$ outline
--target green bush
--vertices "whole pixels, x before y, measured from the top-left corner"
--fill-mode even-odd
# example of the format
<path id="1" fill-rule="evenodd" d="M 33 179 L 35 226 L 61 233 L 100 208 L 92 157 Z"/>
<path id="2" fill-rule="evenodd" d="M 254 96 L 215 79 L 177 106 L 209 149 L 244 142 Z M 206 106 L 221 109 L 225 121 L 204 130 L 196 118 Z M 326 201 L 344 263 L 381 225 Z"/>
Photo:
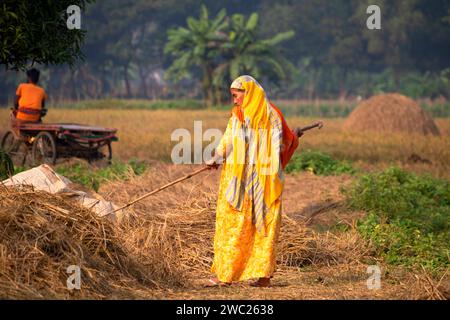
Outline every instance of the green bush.
<path id="1" fill-rule="evenodd" d="M 337 175 L 345 173 L 353 174 L 355 171 L 349 163 L 345 161 L 339 161 L 334 159 L 329 155 L 318 151 L 306 150 L 294 155 L 285 169 L 286 172 L 289 173 L 301 171 L 308 171 L 312 172 L 317 175 Z"/>
<path id="2" fill-rule="evenodd" d="M 387 263 L 407 265 L 422 265 L 430 270 L 434 270 L 448 266 L 449 262 L 449 249 L 448 245 L 450 238 L 449 222 L 450 216 L 450 181 L 435 179 L 429 176 L 419 176 L 401 170 L 397 168 L 390 168 L 382 172 L 362 176 L 350 187 L 344 190 L 349 205 L 356 210 L 364 210 L 368 212 L 367 216 L 359 221 L 358 228 L 363 237 L 372 241 L 379 255 L 383 256 Z"/>
<path id="3" fill-rule="evenodd" d="M 446 118 L 450 117 L 450 103 L 445 103 L 423 104 L 425 103 L 421 104 L 421 107 L 432 116 L 438 118 Z"/>
<path id="4" fill-rule="evenodd" d="M 56 171 L 60 174 L 68 178 L 72 181 L 83 185 L 96 191 L 98 191 L 101 183 L 111 180 L 125 180 L 135 175 L 142 175 L 148 167 L 145 163 L 134 160 L 131 160 L 127 163 L 117 161 L 113 161 L 112 164 L 104 168 L 94 169 L 86 163 L 78 163 L 74 165 L 67 166 L 63 165 L 56 168 Z"/>

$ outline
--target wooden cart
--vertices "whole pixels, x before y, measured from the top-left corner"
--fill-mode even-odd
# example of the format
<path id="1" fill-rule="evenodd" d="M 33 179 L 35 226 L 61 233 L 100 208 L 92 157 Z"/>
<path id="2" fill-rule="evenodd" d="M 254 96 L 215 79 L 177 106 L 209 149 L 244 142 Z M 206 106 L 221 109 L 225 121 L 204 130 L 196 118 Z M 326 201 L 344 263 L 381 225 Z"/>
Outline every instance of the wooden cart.
<path id="1" fill-rule="evenodd" d="M 24 165 L 27 160 L 27 156 L 31 155 L 31 161 L 32 165 L 38 165 L 44 163 L 51 164 L 55 164 L 57 159 L 63 158 L 76 157 L 87 159 L 90 162 L 101 159 L 107 160 L 109 164 L 112 158 L 112 141 L 119 141 L 116 135 L 117 129 L 69 123 L 20 123 L 13 125 L 11 130 L 4 135 L 1 144 L 2 148 L 9 153 L 16 165 Z"/>

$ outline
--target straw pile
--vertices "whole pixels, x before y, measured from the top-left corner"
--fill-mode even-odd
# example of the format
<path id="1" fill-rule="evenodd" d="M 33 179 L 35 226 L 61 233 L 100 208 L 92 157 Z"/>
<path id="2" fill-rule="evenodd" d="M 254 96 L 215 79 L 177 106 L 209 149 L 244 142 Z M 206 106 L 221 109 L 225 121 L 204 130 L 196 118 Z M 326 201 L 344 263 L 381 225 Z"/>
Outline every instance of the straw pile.
<path id="1" fill-rule="evenodd" d="M 218 172 L 210 172 L 214 177 L 208 177 L 208 173 L 193 178 L 144 200 L 134 206 L 134 210 L 116 224 L 78 205 L 70 198 L 63 195 L 54 195 L 26 188 L 0 187 L 0 298 L 54 298 L 58 299 L 149 298 L 164 298 L 170 294 L 175 298 L 207 297 L 210 292 L 197 291 L 196 280 L 211 277 L 210 269 L 213 257 L 213 244 Z M 315 232 L 305 226 L 305 222 L 283 215 L 281 235 L 278 245 L 278 263 L 277 279 L 282 278 L 288 281 L 299 276 L 299 267 L 311 265 L 321 274 L 325 268 L 330 268 L 330 279 L 337 278 L 331 272 L 356 268 L 364 273 L 367 265 L 361 261 L 374 261 L 370 246 L 354 231 L 339 234 Z M 153 167 L 144 175 L 126 182 L 118 181 L 103 185 L 100 191 L 104 197 L 121 205 L 132 199 L 191 171 L 193 167 L 159 166 Z M 81 290 L 68 290 L 66 286 L 68 276 L 66 272 L 68 265 L 80 265 L 82 275 Z M 312 284 L 313 296 L 319 299 L 322 287 Z M 287 297 L 292 293 L 291 287 L 285 287 Z M 248 291 L 255 294 L 261 291 Z"/>
<path id="2" fill-rule="evenodd" d="M 135 205 L 133 213 L 121 222 L 120 228 L 124 246 L 137 256 L 149 251 L 158 252 L 160 263 L 166 271 L 166 276 L 178 272 L 186 276 L 183 280 L 186 289 L 176 291 L 175 298 L 206 298 L 211 292 L 197 291 L 196 280 L 211 277 L 210 269 L 213 258 L 213 242 L 218 181 L 219 171 L 211 171 L 195 177 L 152 196 Z M 332 272 L 352 273 L 354 269 L 358 269 L 363 285 L 361 292 L 354 294 L 364 296 L 367 292 L 366 281 L 367 277 L 366 270 L 368 264 L 378 264 L 382 262 L 375 257 L 371 245 L 362 239 L 354 227 L 349 231 L 341 233 L 316 232 L 306 226 L 307 221 L 284 214 L 282 218 L 281 232 L 277 248 L 278 269 L 276 275 L 277 279 L 282 278 L 289 282 L 292 277 L 298 279 L 299 267 L 312 266 L 320 275 L 325 269 L 330 268 L 330 277 L 340 281 L 341 275 L 333 275 Z M 146 174 L 126 182 L 114 182 L 100 187 L 100 193 L 117 204 L 122 204 L 198 168 L 194 166 L 175 166 L 156 164 Z M 313 285 L 314 291 L 311 295 L 316 298 L 323 298 L 321 289 Z M 221 296 L 218 292 L 210 297 L 229 299 L 228 291 Z M 412 296 L 408 288 L 403 288 L 407 298 Z M 397 296 L 399 289 L 394 290 L 386 295 Z M 247 299 L 252 292 L 242 291 Z M 292 289 L 288 286 L 286 290 L 286 298 Z M 348 210 L 344 206 L 338 210 Z M 417 291 L 421 284 L 417 284 Z"/>
<path id="3" fill-rule="evenodd" d="M 392 94 L 384 94 L 375 96 L 360 103 L 354 111 L 349 116 L 344 125 L 343 130 L 350 132 L 365 132 L 396 133 L 403 133 L 440 136 L 439 130 L 433 120 L 428 114 L 424 112 L 416 102 L 409 98 L 399 94 L 394 93 Z"/>
<path id="4" fill-rule="evenodd" d="M 0 269 L 0 298 L 53 299 L 78 298 L 110 298 L 135 296 L 129 288 L 158 288 L 166 286 L 175 286 L 180 284 L 182 275 L 179 270 L 168 270 L 158 255 L 148 252 L 137 256 L 123 246 L 122 231 L 109 220 L 100 218 L 93 212 L 82 207 L 63 195 L 55 195 L 29 188 L 4 187 L 0 185 Z M 81 270 L 81 290 L 67 290 L 67 280 L 70 275 L 66 269 L 71 265 L 79 266 Z"/>
<path id="5" fill-rule="evenodd" d="M 160 250 L 179 264 L 179 267 L 187 273 L 191 279 L 211 276 L 210 269 L 213 258 L 213 241 L 215 226 L 215 216 L 217 193 L 218 172 L 210 172 L 217 177 L 208 179 L 208 173 L 193 178 L 144 200 L 134 206 L 134 213 L 129 218 L 122 221 L 122 227 L 127 230 L 127 236 L 124 237 L 126 246 L 137 252 L 141 250 L 146 250 L 157 243 L 165 245 Z M 308 265 L 333 265 L 357 260 L 369 253 L 364 246 L 365 242 L 354 234 L 345 238 L 339 238 L 330 234 L 319 237 L 306 227 L 304 221 L 293 219 L 283 214 L 277 258 L 279 265 L 286 267 L 298 267 Z M 116 203 L 125 203 L 139 194 L 143 194 L 180 176 L 192 171 L 196 167 L 188 167 L 181 169 L 174 166 L 154 166 L 145 175 L 128 182 L 116 182 L 101 188 L 100 192 Z"/>

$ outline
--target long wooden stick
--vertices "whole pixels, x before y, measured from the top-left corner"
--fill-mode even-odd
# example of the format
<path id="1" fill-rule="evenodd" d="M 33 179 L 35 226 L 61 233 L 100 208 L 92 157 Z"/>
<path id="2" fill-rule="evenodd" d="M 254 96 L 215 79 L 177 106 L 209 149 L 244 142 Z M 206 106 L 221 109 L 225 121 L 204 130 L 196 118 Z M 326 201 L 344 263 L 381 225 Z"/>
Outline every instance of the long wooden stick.
<path id="1" fill-rule="evenodd" d="M 323 127 L 323 123 L 320 121 L 319 121 L 315 123 L 302 128 L 301 129 L 302 131 L 306 131 L 314 128 L 317 127 L 320 129 Z"/>
<path id="2" fill-rule="evenodd" d="M 173 181 L 150 192 L 134 200 L 123 206 L 109 212 L 106 215 L 122 210 L 147 197 L 157 193 L 171 186 L 180 182 L 188 179 L 204 171 L 211 169 L 211 167 L 206 166 L 189 174 L 185 176 Z M 306 131 L 316 127 L 320 127 L 318 128 L 321 129 L 323 125 L 322 122 L 317 122 L 313 124 L 303 128 L 302 127 L 302 131 Z"/>
<path id="3" fill-rule="evenodd" d="M 136 199 L 121 207 L 107 213 L 106 215 L 108 215 L 124 209 L 132 205 L 137 202 L 138 202 L 147 197 L 157 193 L 175 184 L 188 179 L 204 171 L 209 170 L 212 168 L 210 167 L 206 166 L 193 172 L 185 176 L 171 182 L 152 191 Z"/>

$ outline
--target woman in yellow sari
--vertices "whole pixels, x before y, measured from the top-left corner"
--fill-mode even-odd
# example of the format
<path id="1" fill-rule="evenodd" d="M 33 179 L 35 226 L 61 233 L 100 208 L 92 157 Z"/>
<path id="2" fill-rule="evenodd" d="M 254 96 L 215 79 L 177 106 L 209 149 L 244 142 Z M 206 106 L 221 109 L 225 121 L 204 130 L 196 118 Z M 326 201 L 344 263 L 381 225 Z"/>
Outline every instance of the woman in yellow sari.
<path id="1" fill-rule="evenodd" d="M 225 133 L 216 149 L 215 157 L 206 164 L 216 168 L 223 161 L 217 205 L 214 244 L 214 260 L 211 270 L 217 277 L 209 280 L 209 285 L 229 284 L 234 281 L 258 279 L 253 285 L 260 286 L 269 286 L 276 264 L 276 254 L 275 249 L 280 229 L 281 215 L 281 197 L 284 183 L 283 170 L 298 145 L 298 138 L 303 134 L 299 128 L 290 131 L 281 113 L 267 98 L 263 88 L 255 79 L 249 76 L 239 76 L 231 85 L 234 107 Z"/>

